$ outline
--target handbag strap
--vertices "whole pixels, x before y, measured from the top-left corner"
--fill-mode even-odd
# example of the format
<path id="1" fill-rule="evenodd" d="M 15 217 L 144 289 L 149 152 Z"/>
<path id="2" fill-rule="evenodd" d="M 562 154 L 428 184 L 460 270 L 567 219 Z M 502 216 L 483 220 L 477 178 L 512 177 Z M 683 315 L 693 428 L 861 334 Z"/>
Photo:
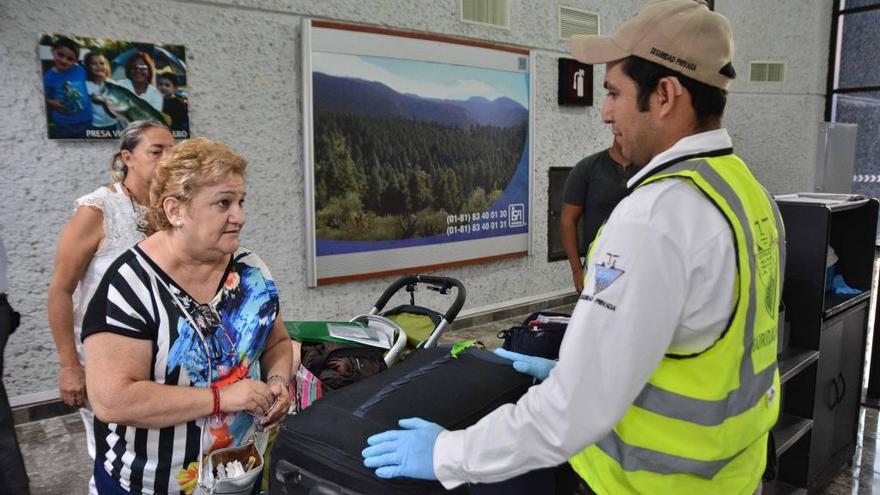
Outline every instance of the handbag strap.
<path id="1" fill-rule="evenodd" d="M 149 261 L 144 258 L 138 250 L 133 247 L 129 249 L 135 256 L 138 260 L 140 264 L 152 277 L 170 296 L 175 305 L 178 307 L 199 338 L 203 346 L 208 362 L 208 381 L 210 381 L 210 373 L 213 368 L 210 350 L 199 326 L 195 323 L 194 319 L 187 308 L 177 296 L 177 295 L 153 268 Z M 207 424 L 207 417 L 203 417 L 200 425 L 198 471 L 197 484 L 210 495 L 213 495 L 213 483 L 209 488 L 205 483 L 203 477 L 203 439 L 205 428 Z"/>
<path id="2" fill-rule="evenodd" d="M 195 322 L 188 309 L 177 296 L 177 295 L 156 271 L 152 267 L 151 263 L 143 257 L 138 250 L 133 247 L 129 249 L 135 256 L 138 260 L 140 264 L 153 278 L 161 286 L 162 286 L 171 297 L 173 301 L 183 314 L 198 336 L 202 344 L 208 360 L 208 380 L 210 383 L 210 373 L 213 368 L 210 349 L 200 327 Z"/>

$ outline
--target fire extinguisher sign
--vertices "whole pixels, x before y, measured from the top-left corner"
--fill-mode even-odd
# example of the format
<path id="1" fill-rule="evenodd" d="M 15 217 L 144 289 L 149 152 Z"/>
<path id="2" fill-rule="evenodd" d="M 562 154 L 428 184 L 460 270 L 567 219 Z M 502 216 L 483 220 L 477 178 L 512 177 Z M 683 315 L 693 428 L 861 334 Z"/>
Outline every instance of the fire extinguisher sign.
<path id="1" fill-rule="evenodd" d="M 567 58 L 559 58 L 558 73 L 558 104 L 572 106 L 592 106 L 593 100 L 593 69 L 592 65 L 580 63 L 576 60 Z"/>

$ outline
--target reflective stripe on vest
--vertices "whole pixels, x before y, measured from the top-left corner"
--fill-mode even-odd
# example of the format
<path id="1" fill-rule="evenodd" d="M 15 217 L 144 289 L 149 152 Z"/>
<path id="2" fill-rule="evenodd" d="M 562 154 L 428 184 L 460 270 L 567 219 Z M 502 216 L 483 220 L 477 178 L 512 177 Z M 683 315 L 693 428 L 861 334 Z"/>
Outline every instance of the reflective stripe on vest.
<path id="1" fill-rule="evenodd" d="M 775 340 L 775 327 L 784 259 L 784 231 L 775 203 L 733 154 L 720 157 L 691 160 L 672 165 L 646 180 L 643 184 L 668 178 L 688 179 L 717 207 L 730 224 L 737 252 L 737 287 L 735 291 L 734 310 L 727 329 L 710 348 L 698 354 L 686 356 L 667 355 L 621 421 L 610 434 L 572 459 L 572 465 L 585 479 L 590 468 L 608 471 L 594 474 L 600 481 L 603 476 L 625 478 L 616 488 L 633 490 L 659 488 L 655 475 L 696 476 L 705 481 L 682 479 L 686 484 L 708 482 L 727 466 L 744 471 L 749 465 L 744 458 L 765 450 L 766 434 L 778 415 L 778 401 L 763 400 L 766 393 L 780 385 L 773 344 L 772 357 L 768 348 Z M 720 389 L 707 394 L 723 393 L 718 397 L 699 397 L 700 393 L 683 395 L 688 388 L 680 371 L 689 371 L 688 358 L 703 357 L 689 365 L 699 371 L 717 371 L 719 366 L 736 366 L 734 359 L 740 354 L 737 376 L 719 377 Z M 674 425 L 677 432 L 693 432 L 693 438 L 675 438 L 666 432 L 645 440 L 645 444 L 655 443 L 652 449 L 624 440 L 639 432 L 644 433 L 654 425 Z M 760 222 L 771 220 L 776 224 L 778 246 L 761 251 L 762 259 L 758 260 L 755 252 L 756 240 L 766 244 L 775 227 Z M 707 439 L 728 448 L 716 448 L 708 459 L 688 444 Z M 763 328 L 762 340 L 755 343 L 756 312 L 762 302 L 767 310 L 761 314 L 761 325 L 773 324 L 773 330 Z M 752 215 L 761 217 L 751 219 L 743 203 L 744 198 L 750 201 Z M 718 165 L 729 176 L 727 181 L 710 163 Z M 641 473 L 632 480 L 624 473 L 637 471 Z M 766 300 L 758 302 L 758 283 Z M 658 440 L 677 445 L 656 446 Z M 758 279 L 761 268 L 765 269 L 763 282 Z M 741 352 L 734 347 L 741 337 Z M 746 473 L 756 480 L 761 474 Z M 690 453 L 694 455 L 677 455 L 673 452 Z M 742 198 L 731 182 L 739 188 Z M 734 334 L 738 341 L 730 341 Z"/>
<path id="2" fill-rule="evenodd" d="M 752 379 L 754 374 L 751 353 L 745 352 L 740 365 L 740 384 L 748 384 L 735 390 L 722 400 L 710 401 L 686 397 L 663 390 L 649 383 L 634 401 L 635 405 L 668 417 L 675 418 L 707 426 L 719 425 L 729 417 L 738 415 L 750 409 L 773 384 L 773 377 L 777 365 L 766 368 Z M 740 199 L 727 182 L 706 161 L 682 162 L 668 168 L 657 178 L 664 178 L 683 171 L 697 171 L 726 201 L 743 227 L 746 247 L 755 245 L 751 225 Z M 752 303 L 747 308 L 744 339 L 745 349 L 750 349 L 754 334 L 756 304 Z M 780 267 L 784 266 L 784 236 L 779 234 Z M 782 225 L 775 202 L 771 198 L 769 202 L 778 226 Z M 750 249 L 747 252 L 750 267 L 755 271 L 756 263 L 754 251 Z M 749 284 L 749 301 L 756 301 L 755 284 Z"/>

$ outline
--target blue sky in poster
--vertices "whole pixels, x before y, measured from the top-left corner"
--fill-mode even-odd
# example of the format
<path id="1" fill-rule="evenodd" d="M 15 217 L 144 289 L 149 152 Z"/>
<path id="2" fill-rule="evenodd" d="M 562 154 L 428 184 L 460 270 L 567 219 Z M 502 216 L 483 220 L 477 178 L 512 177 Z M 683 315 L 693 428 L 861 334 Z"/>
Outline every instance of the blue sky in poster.
<path id="1" fill-rule="evenodd" d="M 320 52 L 313 53 L 312 70 L 318 72 L 339 77 L 352 77 L 382 83 L 399 92 L 415 94 L 423 97 L 456 100 L 465 100 L 471 97 L 479 96 L 492 100 L 502 97 L 506 97 L 518 102 L 525 108 L 529 108 L 529 86 L 528 73 L 479 68 L 467 66 L 393 58 L 365 56 Z"/>

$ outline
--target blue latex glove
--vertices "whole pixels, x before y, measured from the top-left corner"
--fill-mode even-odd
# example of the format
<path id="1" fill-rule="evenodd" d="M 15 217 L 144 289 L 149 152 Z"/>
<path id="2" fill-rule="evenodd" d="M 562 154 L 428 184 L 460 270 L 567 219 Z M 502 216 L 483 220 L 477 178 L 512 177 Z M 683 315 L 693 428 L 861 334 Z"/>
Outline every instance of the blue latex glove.
<path id="1" fill-rule="evenodd" d="M 420 418 L 401 419 L 398 424 L 405 430 L 390 430 L 370 436 L 367 441 L 370 446 L 362 451 L 365 466 L 369 468 L 378 468 L 375 472 L 379 478 L 405 477 L 430 480 L 437 480 L 433 467 L 433 451 L 437 438 L 445 429 L 439 425 Z"/>
<path id="2" fill-rule="evenodd" d="M 513 368 L 517 371 L 531 376 L 540 381 L 544 380 L 549 376 L 550 372 L 555 366 L 558 363 L 554 360 L 512 352 L 498 347 L 494 352 L 497 355 L 506 359 L 513 361 Z"/>
<path id="3" fill-rule="evenodd" d="M 833 290 L 833 283 L 836 273 L 836 264 L 832 264 L 831 266 L 826 267 L 825 284 L 825 291 Z"/>
<path id="4" fill-rule="evenodd" d="M 831 286 L 833 291 L 837 295 L 858 295 L 863 291 L 849 287 L 846 283 L 842 275 L 838 274 L 834 276 Z"/>

